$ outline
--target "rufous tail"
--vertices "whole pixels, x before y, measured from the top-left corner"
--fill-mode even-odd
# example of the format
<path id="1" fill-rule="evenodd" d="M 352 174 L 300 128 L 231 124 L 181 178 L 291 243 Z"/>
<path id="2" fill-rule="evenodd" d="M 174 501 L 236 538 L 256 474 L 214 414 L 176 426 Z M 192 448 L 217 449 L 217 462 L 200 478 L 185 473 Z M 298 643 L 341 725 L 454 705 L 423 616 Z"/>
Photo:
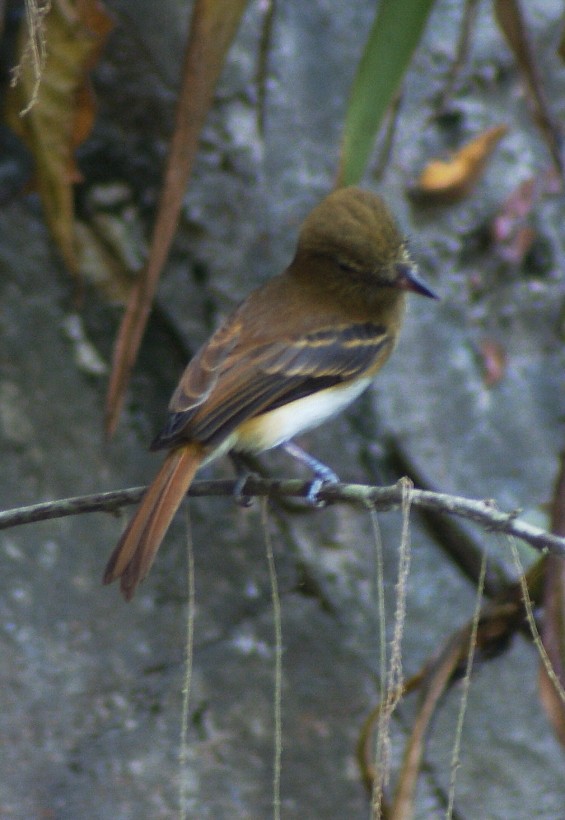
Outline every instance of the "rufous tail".
<path id="1" fill-rule="evenodd" d="M 205 455 L 204 447 L 197 444 L 187 444 L 171 451 L 143 497 L 137 510 L 121 537 L 108 562 L 103 577 L 103 583 L 108 584 L 119 578 L 121 590 L 126 600 L 131 600 L 138 585 L 146 576 L 172 520 L 194 477 Z"/>

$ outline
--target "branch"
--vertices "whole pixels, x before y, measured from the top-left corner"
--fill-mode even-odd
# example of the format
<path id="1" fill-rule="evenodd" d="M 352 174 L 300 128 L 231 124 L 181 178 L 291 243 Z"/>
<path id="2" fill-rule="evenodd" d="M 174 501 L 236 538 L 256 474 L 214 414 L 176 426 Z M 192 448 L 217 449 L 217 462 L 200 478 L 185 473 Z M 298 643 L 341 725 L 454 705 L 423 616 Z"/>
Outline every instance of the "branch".
<path id="1" fill-rule="evenodd" d="M 505 512 L 498 509 L 495 500 L 477 500 L 441 493 L 416 489 L 408 489 L 408 500 L 412 506 L 456 516 L 476 522 L 485 529 L 514 536 L 526 542 L 539 551 L 547 551 L 565 559 L 565 539 L 529 524 L 518 517 L 519 511 Z M 0 512 L 0 529 L 45 520 L 96 511 L 115 512 L 125 506 L 139 502 L 146 488 L 137 487 L 123 490 L 82 496 L 38 504 Z M 399 507 L 402 502 L 403 485 L 406 479 L 402 479 L 397 484 L 385 487 L 341 483 L 323 486 L 318 493 L 319 500 L 325 504 L 346 503 L 367 506 L 383 511 Z M 269 480 L 251 476 L 247 480 L 243 489 L 244 496 L 267 496 L 273 498 L 292 497 L 305 498 L 312 483 L 298 480 Z M 187 494 L 191 496 L 232 496 L 238 482 L 231 480 L 216 481 L 195 481 Z"/>

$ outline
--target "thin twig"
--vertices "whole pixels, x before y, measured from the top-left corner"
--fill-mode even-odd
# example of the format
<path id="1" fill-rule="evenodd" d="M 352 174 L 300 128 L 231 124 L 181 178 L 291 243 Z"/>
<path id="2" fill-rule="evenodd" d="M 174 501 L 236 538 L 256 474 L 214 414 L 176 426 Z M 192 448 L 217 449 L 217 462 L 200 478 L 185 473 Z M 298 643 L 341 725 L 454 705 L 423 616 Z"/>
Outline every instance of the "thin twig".
<path id="1" fill-rule="evenodd" d="M 436 492 L 413 489 L 409 491 L 409 502 L 412 506 L 457 516 L 476 522 L 488 530 L 505 533 L 519 538 L 539 550 L 565 557 L 565 538 L 550 533 L 519 518 L 519 511 L 504 512 L 491 500 L 478 500 Z M 137 503 L 146 488 L 138 487 L 124 490 L 70 498 L 0 512 L 0 529 L 44 520 L 97 511 L 115 512 L 122 507 Z M 325 486 L 319 492 L 319 499 L 327 504 L 344 503 L 367 506 L 383 511 L 400 507 L 402 503 L 402 487 L 400 483 L 384 487 L 356 484 L 339 483 Z M 243 489 L 244 495 L 273 498 L 294 497 L 303 498 L 307 496 L 311 486 L 310 482 L 295 480 L 270 480 L 249 476 Z M 197 481 L 190 487 L 189 496 L 231 496 L 236 488 L 236 482 L 232 480 L 216 481 Z"/>
<path id="2" fill-rule="evenodd" d="M 458 770 L 461 764 L 460 757 L 463 728 L 465 716 L 467 710 L 473 666 L 477 645 L 477 636 L 480 623 L 487 564 L 487 553 L 483 551 L 474 612 L 471 624 L 471 630 L 468 645 L 465 673 L 463 679 L 461 696 L 451 760 L 448 808 L 446 814 L 446 820 L 452 820 L 454 814 L 455 794 L 456 782 Z"/>
<path id="3" fill-rule="evenodd" d="M 402 641 L 406 619 L 406 599 L 411 556 L 410 531 L 410 494 L 413 484 L 409 479 L 405 478 L 400 481 L 402 494 L 402 529 L 398 554 L 398 575 L 396 585 L 396 601 L 389 667 L 386 671 L 386 695 L 379 718 L 376 764 L 377 778 L 374 785 L 371 803 L 371 818 L 378 820 L 382 817 L 384 790 L 388 784 L 390 776 L 392 747 L 391 736 L 391 727 L 392 717 L 401 699 L 404 688 L 402 661 Z"/>
<path id="4" fill-rule="evenodd" d="M 264 537 L 271 589 L 275 639 L 274 707 L 274 753 L 273 776 L 273 820 L 281 820 L 281 792 L 282 728 L 282 659 L 283 653 L 281 604 L 273 546 L 269 525 L 269 516 L 267 500 L 263 499 L 261 506 L 261 521 Z"/>

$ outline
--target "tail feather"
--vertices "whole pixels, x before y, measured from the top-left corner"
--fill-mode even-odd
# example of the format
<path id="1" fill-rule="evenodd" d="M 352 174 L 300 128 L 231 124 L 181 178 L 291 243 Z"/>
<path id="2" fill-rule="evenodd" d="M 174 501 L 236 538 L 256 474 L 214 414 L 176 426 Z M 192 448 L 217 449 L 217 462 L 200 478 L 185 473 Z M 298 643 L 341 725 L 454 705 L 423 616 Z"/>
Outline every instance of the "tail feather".
<path id="1" fill-rule="evenodd" d="M 168 455 L 152 483 L 146 492 L 136 512 L 122 535 L 109 560 L 103 576 L 103 583 L 108 584 L 120 577 L 121 590 L 126 600 L 131 599 L 139 583 L 144 579 L 148 572 L 175 513 L 186 493 L 204 457 L 204 450 L 200 445 L 191 444 L 173 449 Z"/>

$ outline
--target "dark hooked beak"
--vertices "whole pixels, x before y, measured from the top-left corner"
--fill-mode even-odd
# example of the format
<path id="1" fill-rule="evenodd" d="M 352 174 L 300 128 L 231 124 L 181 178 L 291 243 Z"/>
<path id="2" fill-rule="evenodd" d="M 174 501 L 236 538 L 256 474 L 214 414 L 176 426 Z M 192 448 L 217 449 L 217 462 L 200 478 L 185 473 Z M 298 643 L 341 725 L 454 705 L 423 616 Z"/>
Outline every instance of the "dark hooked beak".
<path id="1" fill-rule="evenodd" d="M 430 298 L 439 299 L 439 296 L 430 288 L 426 285 L 416 272 L 415 266 L 407 263 L 400 263 L 396 265 L 397 279 L 395 284 L 397 288 L 417 293 Z"/>

